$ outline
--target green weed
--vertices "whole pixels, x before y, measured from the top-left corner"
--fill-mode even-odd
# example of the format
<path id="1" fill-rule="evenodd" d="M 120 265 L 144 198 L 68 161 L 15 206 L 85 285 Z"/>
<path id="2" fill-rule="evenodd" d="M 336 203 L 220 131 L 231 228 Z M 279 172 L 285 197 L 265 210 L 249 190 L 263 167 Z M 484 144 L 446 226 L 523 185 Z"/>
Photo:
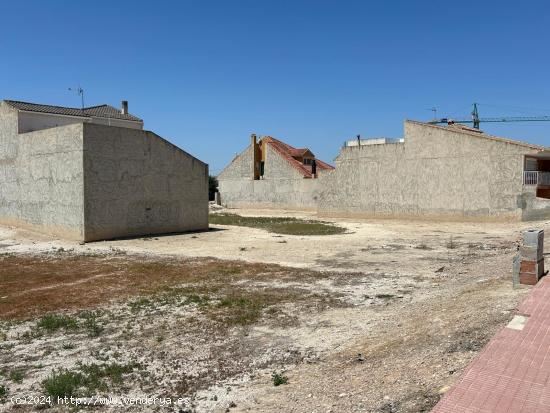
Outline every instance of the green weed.
<path id="1" fill-rule="evenodd" d="M 264 229 L 270 232 L 289 235 L 331 235 L 343 233 L 347 229 L 330 223 L 313 220 L 306 220 L 288 217 L 246 217 L 233 214 L 221 213 L 219 214 L 211 214 L 208 221 L 212 224 L 242 226 Z"/>
<path id="2" fill-rule="evenodd" d="M 78 325 L 77 320 L 72 317 L 64 315 L 50 314 L 51 315 L 46 315 L 41 318 L 36 326 L 47 331 L 50 333 L 60 329 L 71 330 L 77 329 Z"/>
<path id="3" fill-rule="evenodd" d="M 287 384 L 288 382 L 288 378 L 285 376 L 279 373 L 275 372 L 273 372 L 272 377 L 272 381 L 275 387 L 283 384 Z"/>

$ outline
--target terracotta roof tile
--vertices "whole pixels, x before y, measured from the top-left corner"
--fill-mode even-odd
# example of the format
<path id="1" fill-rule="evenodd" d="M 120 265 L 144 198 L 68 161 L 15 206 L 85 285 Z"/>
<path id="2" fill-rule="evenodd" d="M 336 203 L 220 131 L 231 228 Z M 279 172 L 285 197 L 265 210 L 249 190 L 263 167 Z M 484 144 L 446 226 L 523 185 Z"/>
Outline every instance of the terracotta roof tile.
<path id="1" fill-rule="evenodd" d="M 295 148 L 281 141 L 269 136 L 261 138 L 274 149 L 294 168 L 298 171 L 306 178 L 312 178 L 311 165 L 305 165 L 293 157 L 301 157 L 306 153 L 311 151 L 306 148 Z M 317 170 L 330 170 L 335 168 L 322 160 L 316 159 Z"/>

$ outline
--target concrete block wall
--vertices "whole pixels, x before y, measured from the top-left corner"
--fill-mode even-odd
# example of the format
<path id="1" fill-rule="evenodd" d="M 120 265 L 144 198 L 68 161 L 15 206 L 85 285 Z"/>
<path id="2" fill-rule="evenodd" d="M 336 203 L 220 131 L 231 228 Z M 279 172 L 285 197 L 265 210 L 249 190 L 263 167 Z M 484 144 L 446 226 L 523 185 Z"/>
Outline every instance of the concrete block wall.
<path id="1" fill-rule="evenodd" d="M 206 230 L 208 226 L 208 166 L 152 132 L 90 124 L 84 124 L 84 177 L 85 227 L 86 241 L 116 237 L 198 230 Z"/>
<path id="2" fill-rule="evenodd" d="M 400 143 L 343 148 L 336 160 L 336 169 L 328 176 L 321 190 L 319 204 L 319 215 L 379 217 L 419 217 L 453 219 L 522 219 L 524 213 L 523 162 L 525 154 L 537 153 L 538 149 L 516 144 L 504 140 L 484 138 L 475 132 L 468 132 L 407 121 L 405 125 L 404 143 Z"/>
<path id="3" fill-rule="evenodd" d="M 0 223 L 42 230 L 68 238 L 84 239 L 83 169 L 83 133 L 82 124 L 74 124 L 57 128 L 21 134 L 17 134 L 17 111 L 2 102 L 0 106 Z"/>
<path id="4" fill-rule="evenodd" d="M 88 241 L 128 236 L 208 229 L 208 166 L 155 134 L 142 130 L 85 123 L 77 123 L 31 132 L 18 134 L 18 119 L 16 110 L 3 103 L 0 106 L 0 223 L 31 228 L 68 238 Z"/>
<path id="5" fill-rule="evenodd" d="M 536 197 L 536 186 L 524 186 L 521 198 L 522 218 L 523 221 L 533 221 L 550 219 L 550 199 Z"/>
<path id="6" fill-rule="evenodd" d="M 319 179 L 305 179 L 301 173 L 294 168 L 275 150 L 267 144 L 264 172 L 264 176 L 259 180 L 253 180 L 253 154 L 252 147 L 248 146 L 241 154 L 237 155 L 234 159 L 218 176 L 220 198 L 222 205 L 231 208 L 275 208 L 305 210 L 316 210 L 320 188 Z"/>

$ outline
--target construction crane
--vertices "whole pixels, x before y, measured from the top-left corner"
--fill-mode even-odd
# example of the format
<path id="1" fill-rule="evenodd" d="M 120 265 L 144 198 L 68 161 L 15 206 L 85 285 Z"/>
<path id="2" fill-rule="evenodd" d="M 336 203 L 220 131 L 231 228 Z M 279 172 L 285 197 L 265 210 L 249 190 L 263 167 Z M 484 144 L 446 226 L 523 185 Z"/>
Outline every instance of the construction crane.
<path id="1" fill-rule="evenodd" d="M 510 116 L 494 117 L 480 118 L 478 110 L 477 103 L 473 103 L 473 109 L 471 113 L 471 119 L 457 119 L 445 118 L 435 119 L 427 123 L 432 124 L 447 124 L 458 123 L 473 124 L 474 129 L 479 129 L 481 122 L 487 123 L 502 122 L 519 122 L 542 121 L 550 121 L 550 116 L 532 116 L 518 117 Z"/>

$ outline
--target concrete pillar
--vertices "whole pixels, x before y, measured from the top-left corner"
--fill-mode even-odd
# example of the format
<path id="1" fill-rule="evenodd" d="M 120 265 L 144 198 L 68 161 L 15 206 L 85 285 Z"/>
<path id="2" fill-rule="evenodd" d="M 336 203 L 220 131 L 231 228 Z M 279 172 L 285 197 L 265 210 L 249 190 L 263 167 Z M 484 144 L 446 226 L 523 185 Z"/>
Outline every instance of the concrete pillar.
<path id="1" fill-rule="evenodd" d="M 523 232 L 523 239 L 519 251 L 519 282 L 522 284 L 535 285 L 544 274 L 544 259 L 543 255 L 544 241 L 544 230 L 528 230 Z"/>

